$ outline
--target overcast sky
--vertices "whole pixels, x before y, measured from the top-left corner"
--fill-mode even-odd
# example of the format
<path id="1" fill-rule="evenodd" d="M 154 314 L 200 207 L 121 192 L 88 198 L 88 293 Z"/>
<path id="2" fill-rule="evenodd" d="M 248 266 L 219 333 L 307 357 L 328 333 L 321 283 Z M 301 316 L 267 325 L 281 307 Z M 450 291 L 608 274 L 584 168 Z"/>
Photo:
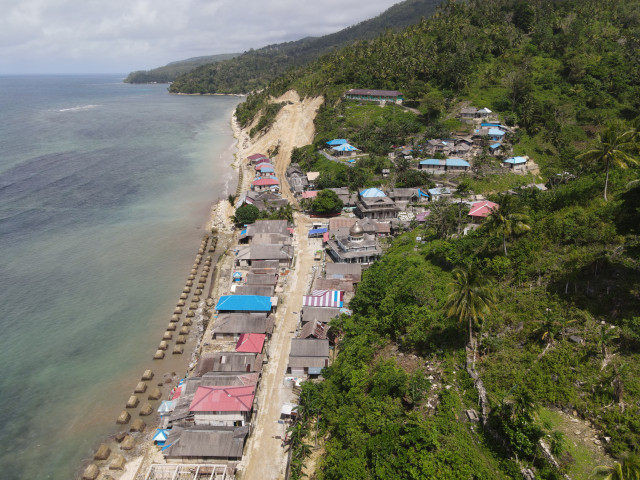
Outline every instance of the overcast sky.
<path id="1" fill-rule="evenodd" d="M 270 44 L 299 39 L 306 36 L 319 36 L 331 33 L 379 14 L 400 0 L 1 0 L 0 31 L 0 74 L 43 73 L 127 73 L 133 70 L 150 69 L 174 61 L 202 55 L 240 52 Z"/>

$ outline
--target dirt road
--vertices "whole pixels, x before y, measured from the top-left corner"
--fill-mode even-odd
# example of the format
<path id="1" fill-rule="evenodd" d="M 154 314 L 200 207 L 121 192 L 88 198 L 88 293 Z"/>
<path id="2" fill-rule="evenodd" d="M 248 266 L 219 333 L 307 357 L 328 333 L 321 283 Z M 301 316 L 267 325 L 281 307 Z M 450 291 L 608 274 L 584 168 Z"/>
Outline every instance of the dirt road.
<path id="1" fill-rule="evenodd" d="M 275 480 L 284 478 L 286 463 L 286 453 L 278 437 L 284 437 L 284 425 L 278 422 L 283 404 L 294 400 L 292 388 L 284 385 L 284 378 L 287 366 L 291 340 L 298 324 L 302 303 L 302 296 L 308 292 L 314 270 L 313 253 L 316 247 L 315 242 L 307 238 L 307 233 L 311 225 L 310 220 L 303 215 L 295 214 L 296 226 L 294 240 L 296 251 L 296 264 L 281 298 L 287 299 L 279 305 L 276 320 L 276 328 L 268 346 L 269 362 L 264 368 L 258 392 L 258 413 L 254 426 L 254 430 L 245 448 L 243 460 L 239 467 L 238 480 Z"/>

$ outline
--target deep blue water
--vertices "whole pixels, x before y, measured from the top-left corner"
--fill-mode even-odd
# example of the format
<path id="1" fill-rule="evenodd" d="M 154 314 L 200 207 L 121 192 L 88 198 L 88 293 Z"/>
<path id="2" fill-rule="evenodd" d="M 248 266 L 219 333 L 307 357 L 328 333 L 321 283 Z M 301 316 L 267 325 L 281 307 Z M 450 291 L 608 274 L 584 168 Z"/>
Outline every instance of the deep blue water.
<path id="1" fill-rule="evenodd" d="M 211 204 L 235 187 L 235 176 L 229 167 L 232 160 L 233 142 L 229 121 L 238 98 L 173 96 L 166 93 L 166 85 L 126 85 L 116 76 L 56 76 L 0 77 L 0 356 L 0 401 L 0 477 L 4 479 L 69 479 L 105 435 L 115 430 L 114 421 L 143 369 L 147 368 L 187 276 L 205 228 Z"/>

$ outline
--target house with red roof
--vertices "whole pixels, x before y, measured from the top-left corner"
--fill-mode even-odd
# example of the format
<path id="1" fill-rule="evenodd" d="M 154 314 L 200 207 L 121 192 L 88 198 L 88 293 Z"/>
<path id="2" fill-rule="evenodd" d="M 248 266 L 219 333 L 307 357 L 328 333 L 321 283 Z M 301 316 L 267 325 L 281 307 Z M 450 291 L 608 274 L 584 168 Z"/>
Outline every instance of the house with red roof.
<path id="1" fill-rule="evenodd" d="M 246 158 L 253 164 L 267 162 L 269 161 L 268 157 L 262 154 L 257 153 L 249 156 Z"/>
<path id="2" fill-rule="evenodd" d="M 237 352 L 250 353 L 262 353 L 263 348 L 265 340 L 266 334 L 250 333 L 241 334 L 237 343 L 235 351 Z"/>
<path id="3" fill-rule="evenodd" d="M 468 215 L 476 221 L 481 221 L 499 208 L 499 205 L 493 202 L 486 200 L 473 203 L 471 207 Z"/>
<path id="4" fill-rule="evenodd" d="M 273 177 L 264 177 L 253 181 L 251 185 L 252 190 L 259 191 L 263 191 L 273 189 L 277 189 L 279 186 L 279 180 Z"/>
<path id="5" fill-rule="evenodd" d="M 194 415 L 194 423 L 198 426 L 242 426 L 250 422 L 255 393 L 255 385 L 248 386 L 199 386 L 188 409 Z"/>

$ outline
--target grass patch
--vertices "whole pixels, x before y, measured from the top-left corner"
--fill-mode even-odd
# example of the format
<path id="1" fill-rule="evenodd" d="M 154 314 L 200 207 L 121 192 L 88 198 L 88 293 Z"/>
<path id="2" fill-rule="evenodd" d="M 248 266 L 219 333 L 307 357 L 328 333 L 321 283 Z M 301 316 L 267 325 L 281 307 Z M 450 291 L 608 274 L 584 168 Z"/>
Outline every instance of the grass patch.
<path id="1" fill-rule="evenodd" d="M 564 446 L 574 462 L 567 466 L 567 472 L 571 478 L 576 480 L 589 479 L 594 468 L 599 465 L 610 465 L 613 463 L 610 458 L 601 453 L 592 442 L 591 437 L 585 438 L 584 432 L 587 431 L 588 426 L 581 420 L 574 422 L 568 415 L 552 410 L 545 408 L 541 408 L 539 412 L 539 418 L 542 423 L 548 422 L 553 426 L 553 430 L 562 432 L 565 436 Z M 579 431 L 581 435 L 576 435 L 575 431 Z"/>

